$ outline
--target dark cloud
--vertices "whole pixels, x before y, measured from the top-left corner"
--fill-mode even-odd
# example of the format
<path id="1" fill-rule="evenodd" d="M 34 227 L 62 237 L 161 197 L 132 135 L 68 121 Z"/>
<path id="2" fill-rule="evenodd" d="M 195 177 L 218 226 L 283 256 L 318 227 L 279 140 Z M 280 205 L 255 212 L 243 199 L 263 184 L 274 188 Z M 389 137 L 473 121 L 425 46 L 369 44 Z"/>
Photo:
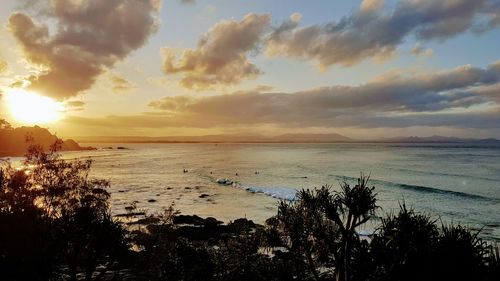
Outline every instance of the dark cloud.
<path id="1" fill-rule="evenodd" d="M 170 48 L 164 48 L 162 52 L 164 60 L 163 69 L 166 74 L 174 74 L 178 73 L 183 74 L 181 84 L 185 87 L 199 89 L 209 88 L 213 86 L 234 84 L 246 79 L 250 79 L 254 78 L 262 73 L 254 64 L 249 61 L 248 54 L 253 51 L 256 51 L 264 33 L 269 26 L 270 22 L 270 15 L 264 15 L 248 14 L 240 21 L 233 20 L 220 22 L 214 26 L 200 38 L 196 49 L 184 49 L 180 55 L 177 51 Z"/>
<path id="2" fill-rule="evenodd" d="M 412 114 L 396 116 L 394 115 L 385 115 L 373 116 L 362 114 L 355 116 L 342 116 L 333 121 L 341 127 L 382 128 L 404 128 L 416 126 L 423 127 L 449 127 L 475 129 L 500 129 L 500 108 L 486 111 L 441 113 L 437 112 L 428 114 Z"/>
<path id="3" fill-rule="evenodd" d="M 421 41 L 438 40 L 444 40 L 468 31 L 481 32 L 497 27 L 500 23 L 500 8 L 497 0 L 400 0 L 392 11 L 386 11 L 382 10 L 383 0 L 365 0 L 357 11 L 337 22 L 332 22 L 322 25 L 314 25 L 303 27 L 298 27 L 299 21 L 292 18 L 273 30 L 267 41 L 267 53 L 272 56 L 282 56 L 315 60 L 323 67 L 334 65 L 350 66 L 370 58 L 382 60 L 392 55 L 400 44 L 409 37 L 414 37 Z"/>
<path id="4" fill-rule="evenodd" d="M 437 73 L 416 75 L 410 78 L 394 75 L 383 76 L 375 81 L 358 86 L 336 86 L 319 88 L 295 93 L 262 93 L 256 90 L 231 94 L 206 97 L 175 96 L 153 101 L 148 105 L 158 111 L 128 116 L 110 116 L 99 118 L 70 117 L 68 121 L 72 124 L 94 127 L 124 126 L 128 128 L 254 128 L 260 126 L 272 126 L 280 128 L 350 128 L 371 129 L 375 128 L 448 127 L 466 129 L 500 130 L 500 61 L 484 68 L 465 66 Z"/>
<path id="5" fill-rule="evenodd" d="M 498 84 L 479 86 L 468 90 L 468 93 L 472 93 L 476 95 L 487 97 L 494 102 L 500 104 L 500 83 L 496 83 Z"/>
<path id="6" fill-rule="evenodd" d="M 213 125 L 226 126 L 242 124 L 278 124 L 282 126 L 357 126 L 361 127 L 380 126 L 404 126 L 402 124 L 430 126 L 448 125 L 454 120 L 462 120 L 447 113 L 453 109 L 465 109 L 480 105 L 498 105 L 498 84 L 500 84 L 500 62 L 497 62 L 484 69 L 468 66 L 464 66 L 438 73 L 417 75 L 410 78 L 394 75 L 382 77 L 375 81 L 358 86 L 336 86 L 319 88 L 295 93 L 260 93 L 255 91 L 197 98 L 183 96 L 167 97 L 150 103 L 151 107 L 168 113 L 168 126 L 195 126 L 204 127 Z M 442 116 L 431 122 L 430 116 Z M 483 116 L 483 113 L 474 112 L 475 116 Z M 497 112 L 488 115 L 492 120 Z M 449 121 L 440 123 L 441 117 Z M 463 124 L 472 124 L 472 120 Z M 456 122 L 455 126 L 463 126 Z M 472 114 L 464 111 L 465 115 Z M 496 126 L 500 127 L 500 121 Z M 500 115 L 495 116 L 499 119 Z"/>
<path id="7" fill-rule="evenodd" d="M 160 0 L 98 0 L 78 1 L 52 0 L 38 2 L 37 9 L 42 18 L 54 23 L 54 30 L 49 30 L 49 25 L 35 21 L 30 15 L 20 12 L 13 13 L 10 17 L 8 25 L 12 33 L 21 45 L 28 60 L 32 63 L 40 66 L 44 71 L 38 75 L 26 78 L 31 82 L 31 88 L 60 100 L 66 99 L 90 88 L 99 75 L 135 50 L 144 45 L 151 34 L 155 33 L 159 25 L 158 17 L 160 5 Z"/>
<path id="8" fill-rule="evenodd" d="M 447 127 L 471 129 L 500 129 L 500 108 L 487 111 L 442 113 L 438 112 L 426 114 L 388 115 L 376 115 L 364 112 L 340 114 L 334 117 L 317 119 L 312 123 L 307 119 L 291 122 L 289 118 L 284 118 L 280 121 L 275 119 L 274 122 L 262 122 L 262 120 L 236 120 L 229 118 L 201 118 L 195 119 L 189 116 L 166 114 L 151 114 L 145 113 L 136 115 L 120 116 L 113 115 L 99 118 L 92 118 L 71 116 L 65 119 L 68 124 L 82 126 L 129 129 L 151 128 L 155 129 L 164 128 L 234 128 L 235 126 L 253 128 L 259 125 L 273 125 L 279 128 L 351 128 L 361 128 L 365 129 L 382 128 L 433 127 Z M 305 117 L 298 114 L 296 119 Z"/>

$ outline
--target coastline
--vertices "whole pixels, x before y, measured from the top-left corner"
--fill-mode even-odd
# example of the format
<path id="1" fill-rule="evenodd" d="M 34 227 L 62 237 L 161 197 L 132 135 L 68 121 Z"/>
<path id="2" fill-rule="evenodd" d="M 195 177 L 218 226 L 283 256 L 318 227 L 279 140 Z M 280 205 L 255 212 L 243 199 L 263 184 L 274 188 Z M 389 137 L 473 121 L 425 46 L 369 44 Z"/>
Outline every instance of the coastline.
<path id="1" fill-rule="evenodd" d="M 215 217 L 226 222 L 239 218 L 246 218 L 262 223 L 273 214 L 280 199 L 291 199 L 297 190 L 330 184 L 333 190 L 338 190 L 340 182 L 347 181 L 353 183 L 361 170 L 372 173 L 371 181 L 379 194 L 379 202 L 382 208 L 380 216 L 399 208 L 399 204 L 404 202 L 422 212 L 448 222 L 461 222 L 475 229 L 485 227 L 482 234 L 489 239 L 500 239 L 500 227 L 494 223 L 500 221 L 497 210 L 500 205 L 495 188 L 496 175 L 477 175 L 471 167 L 461 174 L 454 173 L 474 159 L 481 159 L 485 163 L 491 162 L 491 169 L 495 169 L 498 150 L 481 147 L 463 154 L 461 149 L 451 145 L 442 147 L 426 146 L 395 147 L 386 145 L 286 144 L 148 144 L 105 143 L 92 145 L 100 149 L 95 151 L 62 153 L 64 158 L 70 159 L 91 157 L 95 163 L 91 176 L 110 179 L 111 185 L 111 207 L 114 214 L 123 213 L 126 207 L 135 203 L 139 209 L 147 209 L 156 214 L 173 203 L 183 214 Z M 425 164 L 414 157 L 434 155 L 432 160 L 440 167 Z M 218 178 L 227 178 L 237 183 L 235 187 L 217 184 Z M 456 154 L 459 161 L 454 163 L 449 157 Z M 122 150 L 105 148 L 110 146 L 129 148 Z"/>

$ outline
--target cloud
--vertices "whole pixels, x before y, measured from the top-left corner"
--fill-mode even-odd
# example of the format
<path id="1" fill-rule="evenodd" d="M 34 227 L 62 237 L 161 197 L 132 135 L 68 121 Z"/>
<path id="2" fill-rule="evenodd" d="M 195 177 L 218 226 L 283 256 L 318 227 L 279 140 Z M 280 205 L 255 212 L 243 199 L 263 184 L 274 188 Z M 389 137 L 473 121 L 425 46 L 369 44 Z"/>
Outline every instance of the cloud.
<path id="1" fill-rule="evenodd" d="M 468 121 L 460 124 L 464 118 L 459 116 L 475 116 L 476 120 L 482 116 L 488 116 L 487 126 L 500 127 L 500 123 L 489 122 L 500 117 L 498 110 L 487 114 L 474 108 L 479 106 L 500 107 L 497 88 L 500 83 L 500 60 L 486 68 L 477 68 L 468 65 L 445 71 L 408 77 L 394 75 L 358 86 L 341 86 L 323 87 L 295 93 L 262 93 L 255 91 L 196 98 L 185 96 L 167 97 L 151 102 L 150 106 L 167 114 L 167 126 L 187 126 L 204 127 L 216 125 L 221 126 L 272 124 L 289 127 L 321 126 L 325 127 L 348 126 L 368 127 L 375 126 L 419 126 L 434 126 L 449 125 L 455 120 L 454 126 L 466 126 L 480 121 Z M 451 113 L 456 109 L 461 109 L 462 113 Z M 154 124 L 163 124 L 158 119 Z"/>
<path id="2" fill-rule="evenodd" d="M 372 12 L 380 10 L 383 6 L 384 4 L 384 0 L 363 0 L 360 7 L 360 11 L 363 13 L 372 13 Z"/>
<path id="3" fill-rule="evenodd" d="M 432 49 L 423 47 L 419 44 L 417 44 L 411 49 L 411 53 L 416 56 L 421 57 L 429 57 L 433 56 L 434 53 Z"/>
<path id="4" fill-rule="evenodd" d="M 110 74 L 109 77 L 110 80 L 112 85 L 112 88 L 115 93 L 119 93 L 129 91 L 135 88 L 135 85 L 131 82 L 119 76 L 112 74 Z"/>
<path id="5" fill-rule="evenodd" d="M 187 106 L 195 101 L 194 99 L 188 96 L 174 96 L 170 97 L 166 97 L 160 100 L 153 101 L 149 103 L 149 106 L 153 108 L 162 110 L 167 111 L 171 111 L 176 112 L 184 110 Z"/>
<path id="6" fill-rule="evenodd" d="M 481 96 L 486 97 L 493 102 L 496 103 L 500 104 L 500 83 L 496 83 L 496 84 L 489 85 L 485 85 L 474 87 L 470 89 L 465 90 L 466 92 Z"/>
<path id="7" fill-rule="evenodd" d="M 14 13 L 10 16 L 8 25 L 12 33 L 22 47 L 27 58 L 30 62 L 41 67 L 44 72 L 25 78 L 31 82 L 30 88 L 57 99 L 62 100 L 75 96 L 91 87 L 98 76 L 137 49 L 144 45 L 149 37 L 156 32 L 159 26 L 159 21 L 158 17 L 161 0 L 98 0 L 78 1 L 53 0 L 40 2 L 37 7 L 39 16 L 56 26 L 52 31 L 47 24 L 38 22 L 28 14 L 21 12 Z"/>
<path id="8" fill-rule="evenodd" d="M 382 10 L 383 0 L 364 0 L 359 9 L 352 14 L 338 21 L 325 24 L 300 27 L 297 20 L 290 19 L 274 29 L 267 39 L 267 48 L 266 53 L 270 56 L 280 56 L 317 61 L 322 68 L 334 65 L 351 66 L 367 59 L 383 60 L 393 55 L 399 46 L 409 37 L 414 37 L 423 42 L 433 40 L 445 40 L 468 31 L 478 33 L 497 27 L 500 23 L 499 14 L 500 8 L 497 0 L 402 0 L 396 4 L 395 8 L 389 11 Z"/>
<path id="9" fill-rule="evenodd" d="M 183 4 L 195 4 L 196 2 L 196 0 L 177 0 Z"/>
<path id="10" fill-rule="evenodd" d="M 305 130 L 307 128 L 358 128 L 362 129 L 391 128 L 434 127 L 448 127 L 464 129 L 491 129 L 496 130 L 500 129 L 500 125 L 498 121 L 500 114 L 500 107 L 493 110 L 469 112 L 456 112 L 444 113 L 436 112 L 427 114 L 391 115 L 376 115 L 363 113 L 338 115 L 334 118 L 317 121 L 311 124 L 305 120 L 301 122 L 285 122 L 285 117 L 282 122 L 254 122 L 239 120 L 233 122 L 228 118 L 222 118 L 216 119 L 212 118 L 196 119 L 189 116 L 166 114 L 152 114 L 146 113 L 135 115 L 112 115 L 104 117 L 92 118 L 84 117 L 70 116 L 65 120 L 70 125 L 78 126 L 128 129 L 141 129 L 148 128 L 152 129 L 171 128 L 194 128 L 198 129 L 219 128 L 260 128 L 259 126 L 271 125 L 275 128 L 288 128 L 293 129 L 300 128 Z"/>
<path id="11" fill-rule="evenodd" d="M 7 72 L 8 67 L 8 63 L 5 60 L 1 59 L 0 60 L 0 75 L 6 72 Z"/>
<path id="12" fill-rule="evenodd" d="M 248 56 L 252 51 L 256 51 L 264 33 L 270 24 L 270 15 L 247 14 L 241 21 L 232 20 L 219 22 L 199 39 L 196 49 L 184 49 L 180 55 L 176 50 L 169 48 L 163 48 L 162 53 L 164 61 L 163 64 L 163 71 L 167 74 L 182 74 L 181 85 L 187 88 L 202 89 L 209 88 L 214 86 L 235 84 L 247 79 L 253 79 L 263 72 L 255 65 L 249 61 Z"/>
<path id="13" fill-rule="evenodd" d="M 394 75 L 385 75 L 374 81 L 357 86 L 335 86 L 318 88 L 294 93 L 270 92 L 262 92 L 258 90 L 271 90 L 265 88 L 225 95 L 209 96 L 172 96 L 153 101 L 149 105 L 154 111 L 135 115 L 115 116 L 108 116 L 100 118 L 68 117 L 68 124 L 92 128 L 153 129 L 168 128 L 189 129 L 220 129 L 249 128 L 302 129 L 321 128 L 325 129 L 354 128 L 362 130 L 379 128 L 384 129 L 422 128 L 480 130 L 500 132 L 500 60 L 483 69 L 467 65 L 439 72 L 414 75 L 410 77 Z"/>
<path id="14" fill-rule="evenodd" d="M 66 108 L 72 111 L 79 111 L 83 110 L 84 106 L 85 106 L 85 102 L 81 101 L 65 101 L 64 104 L 65 108 Z"/>

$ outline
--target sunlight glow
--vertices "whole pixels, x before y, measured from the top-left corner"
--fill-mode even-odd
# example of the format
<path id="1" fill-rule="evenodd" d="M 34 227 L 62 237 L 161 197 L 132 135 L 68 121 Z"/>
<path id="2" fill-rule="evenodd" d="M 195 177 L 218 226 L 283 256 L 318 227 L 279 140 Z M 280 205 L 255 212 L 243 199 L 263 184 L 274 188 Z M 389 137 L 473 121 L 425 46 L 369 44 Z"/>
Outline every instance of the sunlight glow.
<path id="1" fill-rule="evenodd" d="M 61 118 L 64 108 L 60 102 L 57 102 L 50 98 L 38 95 L 38 94 L 21 89 L 10 89 L 7 93 L 6 98 L 9 110 L 14 119 L 20 122 L 32 125 L 35 124 L 39 124 L 55 122 Z"/>

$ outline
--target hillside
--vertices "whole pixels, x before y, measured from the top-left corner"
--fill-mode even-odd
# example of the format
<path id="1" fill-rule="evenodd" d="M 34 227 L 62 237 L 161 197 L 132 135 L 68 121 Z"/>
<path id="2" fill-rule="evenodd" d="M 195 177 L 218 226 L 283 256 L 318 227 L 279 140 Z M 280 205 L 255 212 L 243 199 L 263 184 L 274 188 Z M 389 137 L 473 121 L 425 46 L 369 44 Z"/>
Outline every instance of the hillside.
<path id="1" fill-rule="evenodd" d="M 27 140 L 28 138 L 32 138 L 33 142 L 42 146 L 44 150 L 48 150 L 59 138 L 51 133 L 50 133 L 48 129 L 37 126 L 31 127 L 24 127 L 13 128 L 9 126 L 7 127 L 0 127 L 0 157 L 11 156 L 22 156 L 26 153 L 27 149 L 30 144 Z M 61 149 L 62 151 L 83 150 L 91 150 L 91 147 L 81 147 L 76 141 L 69 139 L 63 141 Z"/>

